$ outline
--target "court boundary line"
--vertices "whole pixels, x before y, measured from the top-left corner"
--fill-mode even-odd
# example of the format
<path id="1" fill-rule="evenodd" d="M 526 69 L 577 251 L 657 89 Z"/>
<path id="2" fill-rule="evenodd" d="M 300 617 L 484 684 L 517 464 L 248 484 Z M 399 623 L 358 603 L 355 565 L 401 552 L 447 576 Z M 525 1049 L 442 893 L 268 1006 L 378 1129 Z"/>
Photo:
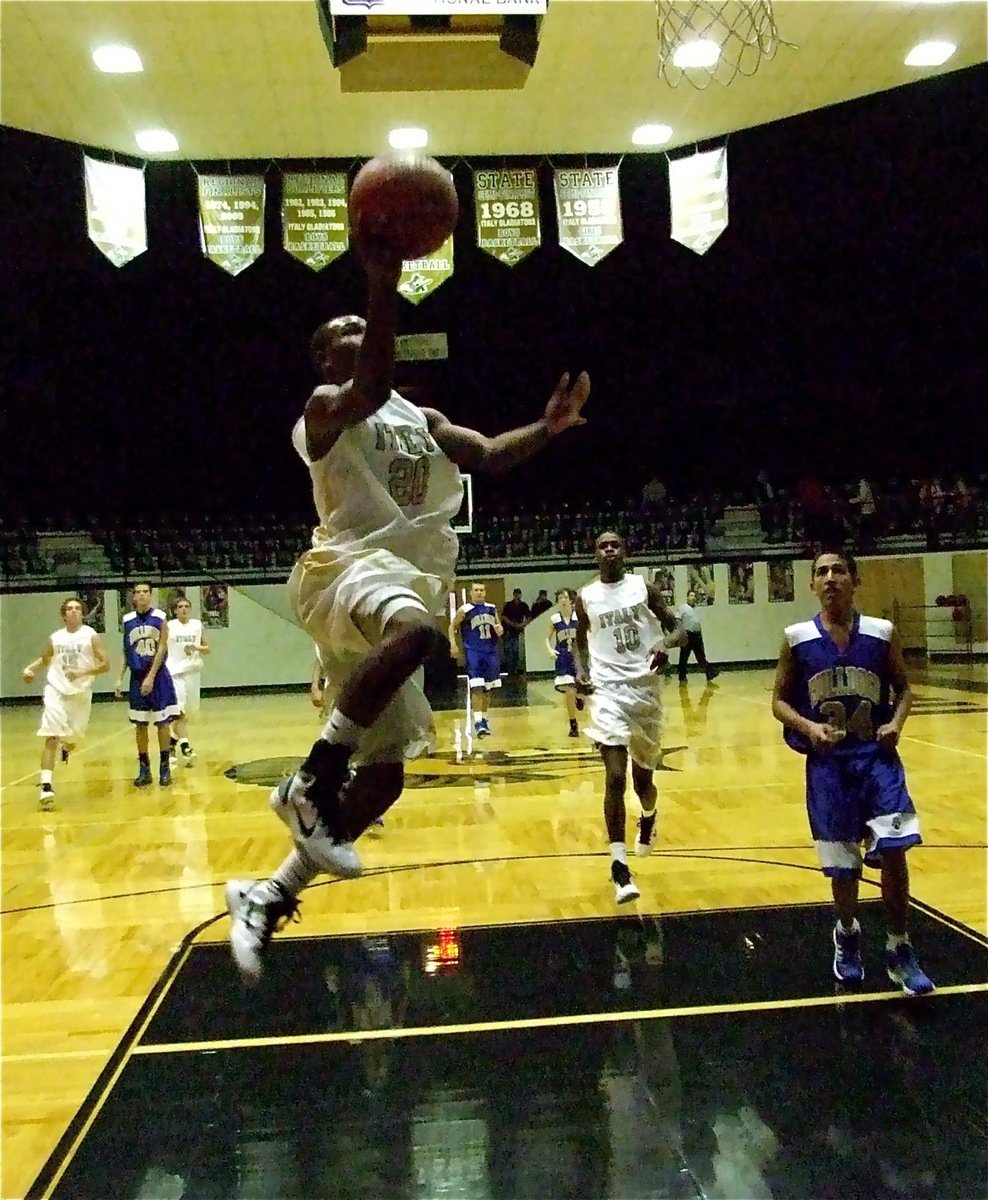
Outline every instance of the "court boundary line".
<path id="1" fill-rule="evenodd" d="M 385 1029 L 328 1031 L 319 1033 L 142 1045 L 135 1047 L 130 1057 L 141 1057 L 247 1049 L 339 1043 L 355 1044 L 370 1041 L 514 1031 L 664 1019 L 675 1019 L 756 1012 L 765 1012 L 867 1003 L 910 1002 L 930 1003 L 941 997 L 988 992 L 988 982 L 943 986 L 927 997 L 909 997 L 898 991 L 803 997 L 780 1000 L 752 1001 L 695 1006 L 682 1006 L 619 1012 L 578 1013 L 547 1017 L 535 1017 L 417 1027 L 394 1027 Z"/>
<path id="2" fill-rule="evenodd" d="M 110 1054 L 108 1060 L 41 1168 L 34 1181 L 24 1194 L 24 1200 L 49 1200 L 71 1163 L 129 1061 L 133 1051 L 157 1012 L 191 951 L 193 938 L 201 926 L 197 926 L 186 934 L 151 988 L 134 1017 Z"/>

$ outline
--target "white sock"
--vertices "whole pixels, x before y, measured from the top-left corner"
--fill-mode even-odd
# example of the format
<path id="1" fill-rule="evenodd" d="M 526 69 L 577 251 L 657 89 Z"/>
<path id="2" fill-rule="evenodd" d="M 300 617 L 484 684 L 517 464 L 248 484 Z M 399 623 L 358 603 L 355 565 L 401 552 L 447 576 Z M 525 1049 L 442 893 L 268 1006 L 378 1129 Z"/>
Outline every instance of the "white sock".
<path id="1" fill-rule="evenodd" d="M 343 745 L 353 750 L 358 746 L 362 735 L 366 732 L 366 728 L 359 725 L 334 708 L 321 734 L 322 738 L 331 744 Z"/>
<path id="2" fill-rule="evenodd" d="M 642 806 L 641 816 L 645 818 L 651 818 L 655 817 L 657 810 L 657 804 L 650 811 L 646 811 Z"/>
<path id="3" fill-rule="evenodd" d="M 610 849 L 612 860 L 620 862 L 627 865 L 627 851 L 625 843 L 621 842 L 617 843 L 610 843 Z"/>
<path id="4" fill-rule="evenodd" d="M 270 878 L 259 885 L 272 899 L 280 899 L 280 894 L 273 892 L 273 885 L 277 884 L 281 891 L 291 896 L 296 896 L 315 879 L 320 870 L 303 851 L 294 848 Z"/>
<path id="5" fill-rule="evenodd" d="M 845 926 L 842 920 L 838 919 L 838 927 L 841 933 L 848 934 L 860 933 L 860 925 L 858 919 L 854 918 L 850 926 L 850 927 Z"/>
<path id="6" fill-rule="evenodd" d="M 887 935 L 886 948 L 889 952 L 895 951 L 901 944 L 911 945 L 908 933 L 896 934 L 890 931 Z"/>
<path id="7" fill-rule="evenodd" d="M 53 777 L 53 773 L 51 769 L 41 769 L 40 774 L 40 780 L 42 785 L 46 784 L 50 786 L 52 783 Z"/>

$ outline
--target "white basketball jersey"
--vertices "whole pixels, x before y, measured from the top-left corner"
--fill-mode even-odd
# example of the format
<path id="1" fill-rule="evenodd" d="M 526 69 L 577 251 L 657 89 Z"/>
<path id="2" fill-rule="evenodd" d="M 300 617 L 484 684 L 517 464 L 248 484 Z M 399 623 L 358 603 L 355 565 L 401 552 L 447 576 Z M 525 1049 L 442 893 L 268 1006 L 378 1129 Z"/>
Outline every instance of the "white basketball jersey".
<path id="1" fill-rule="evenodd" d="M 309 467 L 320 525 L 313 532 L 313 548 L 333 550 L 345 557 L 359 557 L 363 551 L 385 549 L 407 560 L 421 571 L 447 579 L 452 576 L 459 545 L 450 525 L 462 502 L 462 481 L 458 468 L 446 456 L 430 434 L 424 412 L 392 390 L 390 398 L 373 415 L 343 431 L 330 451 L 314 464 L 308 457 L 303 418 L 295 424 L 292 444 Z"/>
<path id="2" fill-rule="evenodd" d="M 92 670 L 97 664 L 93 643 L 97 633 L 90 627 L 83 624 L 78 630 L 71 632 L 64 628 L 56 631 L 50 636 L 54 655 L 47 669 L 47 682 L 64 695 L 77 695 L 93 690 L 94 676 L 90 674 L 80 679 L 71 681 L 65 677 L 65 670 Z"/>
<path id="3" fill-rule="evenodd" d="M 582 588 L 580 594 L 589 622 L 590 681 L 596 686 L 611 683 L 658 683 L 658 677 L 649 668 L 649 653 L 664 635 L 661 624 L 649 607 L 646 581 L 641 575 L 628 573 L 618 582 L 608 583 L 598 580 Z"/>
<path id="4" fill-rule="evenodd" d="M 173 677 L 200 670 L 202 666 L 202 656 L 198 651 L 192 655 L 185 654 L 185 647 L 189 645 L 197 646 L 201 643 L 202 633 L 202 624 L 200 620 L 191 617 L 184 625 L 178 618 L 167 621 L 168 637 L 168 644 L 166 660 L 166 668 Z"/>

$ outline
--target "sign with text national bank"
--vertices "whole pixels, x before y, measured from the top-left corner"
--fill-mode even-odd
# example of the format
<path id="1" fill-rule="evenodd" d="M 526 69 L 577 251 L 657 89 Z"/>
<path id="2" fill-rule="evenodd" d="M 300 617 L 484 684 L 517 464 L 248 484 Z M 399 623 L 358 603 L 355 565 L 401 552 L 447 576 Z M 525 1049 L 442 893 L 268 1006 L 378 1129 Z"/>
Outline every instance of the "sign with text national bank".
<path id="1" fill-rule="evenodd" d="M 332 15 L 489 15 L 539 15 L 547 13 L 548 0 L 330 0 L 329 8 Z"/>

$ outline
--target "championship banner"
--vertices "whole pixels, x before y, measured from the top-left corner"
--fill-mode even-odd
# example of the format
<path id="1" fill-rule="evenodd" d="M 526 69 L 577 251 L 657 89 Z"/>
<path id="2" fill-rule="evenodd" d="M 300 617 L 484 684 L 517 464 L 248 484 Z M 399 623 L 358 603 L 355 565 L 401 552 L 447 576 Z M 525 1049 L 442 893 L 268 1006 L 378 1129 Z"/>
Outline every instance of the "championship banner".
<path id="1" fill-rule="evenodd" d="M 616 166 L 599 168 L 555 169 L 554 178 L 559 244 L 589 266 L 595 265 L 624 240 L 618 181 L 618 170 Z"/>
<path id="2" fill-rule="evenodd" d="M 452 233 L 439 249 L 425 258 L 404 261 L 397 291 L 412 304 L 418 304 L 446 281 L 453 274 L 453 238 Z"/>
<path id="3" fill-rule="evenodd" d="M 480 248 L 507 265 L 514 266 L 541 244 L 541 236 L 537 172 L 533 169 L 503 169 L 499 170 L 474 170 L 473 175 L 477 243 Z"/>
<path id="4" fill-rule="evenodd" d="M 671 219 L 671 237 L 700 255 L 705 253 L 728 225 L 728 176 L 726 147 L 701 153 L 669 162 L 669 176 Z"/>
<path id="5" fill-rule="evenodd" d="M 283 175 L 282 206 L 282 229 L 284 249 L 313 270 L 320 270 L 349 249 L 349 217 L 347 205 L 347 182 L 345 173 L 294 173 Z"/>
<path id="6" fill-rule="evenodd" d="M 250 266 L 264 251 L 264 217 L 265 183 L 264 176 L 198 175 L 200 242 L 205 256 L 234 277 Z"/>
<path id="7" fill-rule="evenodd" d="M 100 251 L 117 267 L 124 265 L 147 250 L 145 185 L 144 170 L 100 161 L 84 155 L 84 169 L 88 235 Z"/>

